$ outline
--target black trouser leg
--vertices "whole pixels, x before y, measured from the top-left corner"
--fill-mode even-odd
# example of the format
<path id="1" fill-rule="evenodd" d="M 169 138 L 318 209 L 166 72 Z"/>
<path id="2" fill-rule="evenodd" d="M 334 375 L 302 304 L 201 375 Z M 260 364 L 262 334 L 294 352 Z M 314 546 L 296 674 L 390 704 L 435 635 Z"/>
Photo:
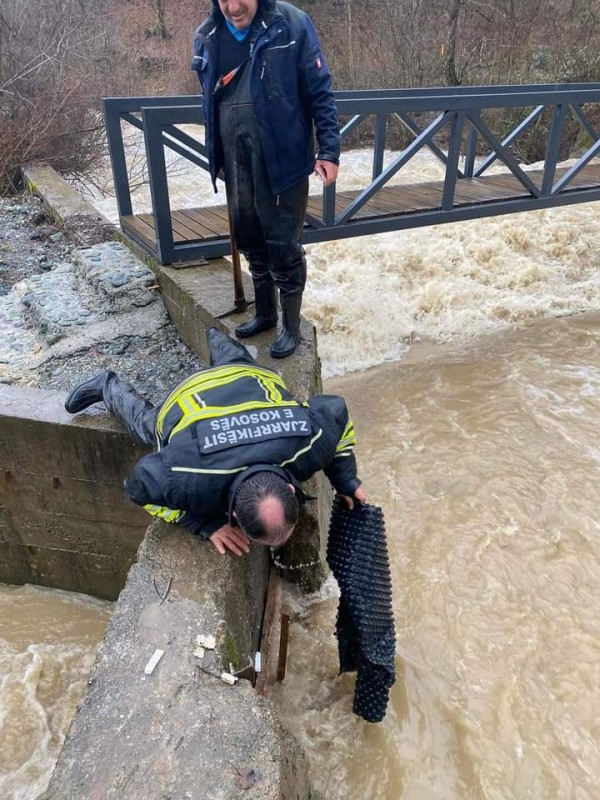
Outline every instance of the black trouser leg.
<path id="1" fill-rule="evenodd" d="M 103 401 L 107 408 L 136 440 L 142 443 L 151 445 L 155 443 L 155 424 L 159 409 L 143 397 L 127 382 L 112 372 L 106 380 L 103 390 Z"/>
<path id="2" fill-rule="evenodd" d="M 255 360 L 244 346 L 213 326 L 207 330 L 207 337 L 210 355 L 210 362 L 211 366 L 221 366 L 232 363 L 241 363 L 256 364 Z"/>
<path id="3" fill-rule="evenodd" d="M 277 308 L 277 301 L 275 284 L 269 270 L 268 254 L 266 249 L 260 252 L 246 250 L 242 252 L 248 260 L 254 288 L 255 304 L 255 316 L 249 321 L 238 326 L 234 331 L 239 338 L 247 338 L 275 327 L 278 319 Z"/>
<path id="4" fill-rule="evenodd" d="M 302 301 L 302 293 L 294 294 L 281 294 L 280 297 L 282 309 L 282 319 L 283 323 L 281 332 L 272 345 L 270 349 L 270 353 L 273 358 L 284 358 L 292 354 L 296 349 L 300 341 L 300 313 Z"/>

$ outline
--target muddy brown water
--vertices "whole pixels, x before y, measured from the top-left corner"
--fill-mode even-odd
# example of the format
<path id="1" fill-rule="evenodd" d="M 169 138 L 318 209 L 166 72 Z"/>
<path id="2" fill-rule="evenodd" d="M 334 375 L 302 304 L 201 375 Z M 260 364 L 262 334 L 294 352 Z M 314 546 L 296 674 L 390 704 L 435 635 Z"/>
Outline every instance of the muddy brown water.
<path id="1" fill-rule="evenodd" d="M 82 696 L 98 644 L 102 637 L 114 604 L 81 595 L 29 586 L 13 587 L 0 585 L 0 799 L 5 800 L 32 800 L 40 795 L 46 787 L 61 745 L 78 702 Z"/>
<path id="2" fill-rule="evenodd" d="M 371 725 L 351 715 L 353 676 L 337 677 L 337 650 L 332 634 L 337 600 L 327 596 L 299 614 L 292 627 L 288 674 L 276 697 L 284 718 L 310 752 L 314 779 L 328 800 L 525 800 L 592 800 L 598 797 L 600 710 L 600 525 L 598 520 L 600 449 L 600 316 L 591 315 L 547 322 L 461 348 L 426 348 L 409 363 L 389 365 L 328 382 L 326 389 L 345 394 L 358 432 L 360 469 L 370 500 L 384 507 L 392 565 L 398 677 L 387 716 L 381 725 Z"/>

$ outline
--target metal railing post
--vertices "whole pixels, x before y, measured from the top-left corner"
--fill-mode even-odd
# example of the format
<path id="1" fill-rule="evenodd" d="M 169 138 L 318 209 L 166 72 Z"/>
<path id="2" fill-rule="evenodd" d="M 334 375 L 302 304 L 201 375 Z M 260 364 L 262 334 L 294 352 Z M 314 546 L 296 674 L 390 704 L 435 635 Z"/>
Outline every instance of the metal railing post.
<path id="1" fill-rule="evenodd" d="M 110 100 L 106 99 L 103 103 L 108 147 L 119 217 L 132 215 L 132 206 L 128 172 L 125 154 L 120 115 Z"/>
<path id="2" fill-rule="evenodd" d="M 468 127 L 468 131 L 465 156 L 465 163 L 463 172 L 465 178 L 472 178 L 473 176 L 476 153 L 476 148 L 478 135 L 477 131 L 473 125 L 469 123 Z"/>
<path id="3" fill-rule="evenodd" d="M 451 132 L 444 186 L 441 206 L 443 210 L 451 210 L 454 203 L 454 196 L 457 178 L 458 164 L 460 155 L 462 132 L 464 127 L 465 113 L 460 111 L 455 114 L 451 124 Z"/>
<path id="4" fill-rule="evenodd" d="M 566 112 L 568 107 L 564 104 L 557 104 L 554 110 L 547 146 L 545 157 L 541 190 L 543 196 L 551 194 L 559 156 Z"/>
<path id="5" fill-rule="evenodd" d="M 376 124 L 374 144 L 374 152 L 373 161 L 372 180 L 374 180 L 381 174 L 383 170 L 385 143 L 386 141 L 387 115 L 379 114 L 376 119 Z"/>
<path id="6" fill-rule="evenodd" d="M 166 166 L 162 136 L 162 124 L 153 116 L 153 110 L 149 108 L 142 108 L 142 116 L 144 127 L 146 154 L 148 166 L 149 182 L 152 200 L 158 260 L 164 265 L 170 263 L 174 260 L 175 252 Z"/>

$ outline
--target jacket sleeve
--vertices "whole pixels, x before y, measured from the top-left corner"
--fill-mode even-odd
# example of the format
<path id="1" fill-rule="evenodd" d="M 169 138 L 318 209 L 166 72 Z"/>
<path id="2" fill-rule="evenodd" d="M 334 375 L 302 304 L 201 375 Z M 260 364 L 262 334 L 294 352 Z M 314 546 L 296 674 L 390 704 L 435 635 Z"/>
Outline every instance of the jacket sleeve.
<path id="1" fill-rule="evenodd" d="M 323 430 L 323 436 L 316 442 L 312 458 L 317 457 L 321 463 L 312 471 L 322 468 L 336 492 L 348 496 L 352 496 L 361 483 L 357 475 L 357 468 L 354 450 L 356 442 L 353 423 L 349 415 L 345 401 L 342 397 L 334 395 L 317 395 L 311 399 L 309 404 L 312 420 Z"/>
<path id="2" fill-rule="evenodd" d="M 125 490 L 132 501 L 141 506 L 153 517 L 159 518 L 168 523 L 175 523 L 185 528 L 193 534 L 206 539 L 228 520 L 223 513 L 223 519 L 212 519 L 204 518 L 185 509 L 175 509 L 170 507 L 177 498 L 170 489 L 170 475 L 162 460 L 160 453 L 153 453 L 143 458 L 138 462 L 125 482 Z"/>
<path id="3" fill-rule="evenodd" d="M 316 31 L 310 18 L 305 16 L 305 33 L 298 57 L 299 78 L 303 95 L 308 106 L 315 125 L 318 148 L 317 158 L 339 164 L 340 148 L 340 129 L 331 82 L 331 74 Z"/>

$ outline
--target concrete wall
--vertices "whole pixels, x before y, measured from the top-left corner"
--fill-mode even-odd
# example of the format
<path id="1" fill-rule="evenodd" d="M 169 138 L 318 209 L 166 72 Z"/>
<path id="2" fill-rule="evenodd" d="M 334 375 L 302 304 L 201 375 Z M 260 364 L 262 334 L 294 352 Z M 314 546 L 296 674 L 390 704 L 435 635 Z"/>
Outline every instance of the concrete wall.
<path id="1" fill-rule="evenodd" d="M 22 390 L 0 384 L 0 582 L 17 584 L 30 583 L 85 593 L 106 599 L 116 599 L 124 583 L 148 524 L 148 515 L 129 501 L 122 489 L 123 479 L 133 464 L 147 450 L 137 444 L 107 415 L 91 414 L 74 418 L 63 411 L 64 394 L 38 390 Z"/>

